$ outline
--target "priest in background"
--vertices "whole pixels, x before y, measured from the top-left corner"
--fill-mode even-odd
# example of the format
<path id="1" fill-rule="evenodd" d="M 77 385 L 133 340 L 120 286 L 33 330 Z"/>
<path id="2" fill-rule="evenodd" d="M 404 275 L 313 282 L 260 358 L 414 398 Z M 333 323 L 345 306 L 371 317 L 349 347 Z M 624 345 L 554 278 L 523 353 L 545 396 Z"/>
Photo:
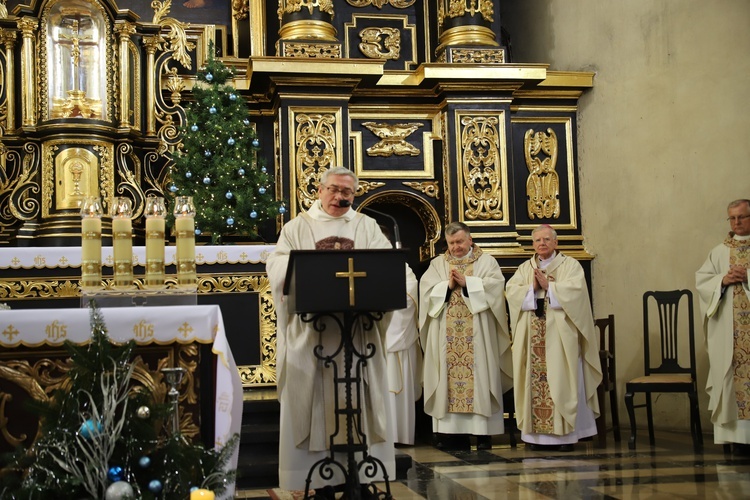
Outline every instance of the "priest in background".
<path id="1" fill-rule="evenodd" d="M 597 388 L 602 378 L 599 348 L 584 271 L 576 260 L 556 251 L 557 235 L 553 228 L 543 224 L 532 231 L 532 241 L 535 254 L 530 260 L 522 263 L 506 287 L 513 341 L 514 396 L 517 422 L 523 441 L 531 445 L 532 450 L 555 447 L 563 451 L 571 451 L 578 440 L 597 434 L 595 419 L 599 414 Z"/>
<path id="2" fill-rule="evenodd" d="M 750 199 L 740 199 L 729 203 L 727 211 L 731 230 L 723 242 L 712 250 L 703 265 L 696 273 L 696 284 L 706 336 L 709 361 L 709 371 L 707 379 L 707 391 L 709 395 L 709 408 L 714 428 L 714 439 L 717 444 L 734 443 L 733 453 L 743 455 L 750 454 L 750 354 L 750 288 L 748 284 L 748 269 L 750 265 Z"/>
<path id="3" fill-rule="evenodd" d="M 496 260 L 473 243 L 469 227 L 460 221 L 446 225 L 445 233 L 448 249 L 446 253 L 433 259 L 420 281 L 420 334 L 424 351 L 424 410 L 431 416 L 439 447 L 449 449 L 469 449 L 469 435 L 477 436 L 477 449 L 488 449 L 492 447 L 491 436 L 504 433 L 503 406 L 503 395 L 512 385 L 510 343 L 503 290 L 505 279 Z"/>
<path id="4" fill-rule="evenodd" d="M 313 350 L 318 344 L 323 344 L 323 355 L 331 355 L 340 342 L 339 327 L 332 319 L 322 318 L 327 327 L 322 335 L 287 308 L 288 302 L 282 291 L 291 250 L 360 249 L 389 249 L 393 248 L 375 220 L 350 208 L 358 185 L 357 175 L 343 167 L 333 167 L 322 174 L 318 191 L 318 199 L 308 211 L 302 213 L 284 225 L 273 253 L 268 257 L 266 268 L 271 285 L 277 316 L 277 384 L 280 407 L 279 479 L 281 488 L 287 490 L 303 490 L 308 473 L 315 462 L 329 456 L 329 438 L 335 432 L 334 395 L 338 389 L 340 401 L 344 401 L 342 389 L 334 387 L 333 370 L 314 356 Z M 363 373 L 361 414 L 370 454 L 384 463 L 389 478 L 395 478 L 395 457 L 392 431 L 390 427 L 390 400 L 387 379 L 385 336 L 392 314 L 388 313 L 369 330 L 354 332 L 355 348 L 362 353 L 368 352 L 367 344 L 372 343 L 377 351 L 368 361 Z M 329 488 L 323 495 L 331 496 L 330 486 L 343 483 L 343 476 L 337 467 L 331 467 L 335 477 L 324 481 L 316 468 L 312 475 L 311 488 Z M 375 478 L 359 477 L 363 484 L 381 480 L 383 471 L 378 470 Z M 345 443 L 346 435 L 342 430 L 337 438 Z M 346 465 L 345 453 L 335 459 Z M 343 355 L 339 355 L 338 366 L 343 369 Z"/>

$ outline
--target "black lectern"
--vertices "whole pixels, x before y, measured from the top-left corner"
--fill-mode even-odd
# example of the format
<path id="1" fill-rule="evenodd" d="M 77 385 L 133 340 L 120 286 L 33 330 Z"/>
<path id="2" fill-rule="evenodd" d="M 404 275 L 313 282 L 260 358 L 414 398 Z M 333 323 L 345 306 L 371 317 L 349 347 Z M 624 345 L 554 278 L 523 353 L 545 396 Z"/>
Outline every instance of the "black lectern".
<path id="1" fill-rule="evenodd" d="M 343 489 L 345 499 L 378 498 L 392 499 L 386 468 L 382 462 L 368 453 L 367 439 L 362 424 L 362 412 L 360 406 L 363 374 L 368 360 L 376 354 L 374 345 L 368 343 L 364 352 L 358 352 L 353 341 L 354 332 L 371 330 L 386 312 L 406 307 L 406 293 L 405 254 L 403 250 L 351 250 L 291 251 L 284 292 L 288 297 L 290 310 L 298 314 L 318 332 L 325 331 L 324 318 L 337 325 L 340 333 L 340 344 L 328 354 L 319 343 L 314 349 L 314 355 L 332 369 L 335 384 L 343 388 L 345 396 L 343 406 L 335 390 L 335 414 L 344 418 L 346 443 L 340 444 L 334 443 L 341 430 L 337 423 L 335 432 L 329 437 L 329 455 L 312 465 L 306 480 L 305 499 L 310 498 L 310 485 L 316 472 L 324 479 L 330 479 L 335 469 L 341 470 L 345 478 Z M 374 478 L 382 470 L 386 492 L 378 492 L 373 485 L 360 485 L 360 471 L 368 478 Z M 334 458 L 336 452 L 345 454 L 347 458 L 346 466 Z M 339 373 L 339 364 L 343 355 L 343 372 Z M 387 374 L 376 374 L 383 377 Z"/>

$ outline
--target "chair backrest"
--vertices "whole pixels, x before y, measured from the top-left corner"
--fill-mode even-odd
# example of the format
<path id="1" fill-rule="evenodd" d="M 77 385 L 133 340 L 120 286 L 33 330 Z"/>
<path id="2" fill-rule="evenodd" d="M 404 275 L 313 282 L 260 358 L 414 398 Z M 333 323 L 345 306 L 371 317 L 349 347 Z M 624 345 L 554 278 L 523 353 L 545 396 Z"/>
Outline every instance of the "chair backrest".
<path id="1" fill-rule="evenodd" d="M 649 291 L 643 294 L 643 316 L 645 371 L 646 375 L 654 373 L 690 373 L 696 379 L 693 298 L 690 290 L 658 291 Z M 658 314 L 658 321 L 660 360 L 660 364 L 653 368 L 650 353 L 650 338 L 652 334 L 649 321 L 649 303 L 651 298 L 655 303 Z M 684 360 L 685 356 L 680 356 L 680 344 L 686 340 L 689 344 L 689 360 Z M 680 306 L 681 302 L 687 302 L 687 318 L 680 316 Z M 687 319 L 687 330 L 684 326 L 684 322 L 680 323 L 680 319 Z M 654 355 L 654 363 L 658 358 Z"/>
<path id="2" fill-rule="evenodd" d="M 595 319 L 595 327 L 599 330 L 600 342 L 600 360 L 601 358 L 603 377 L 602 382 L 606 387 L 615 381 L 616 368 L 615 361 L 615 330 L 614 315 L 611 314 L 605 318 Z"/>

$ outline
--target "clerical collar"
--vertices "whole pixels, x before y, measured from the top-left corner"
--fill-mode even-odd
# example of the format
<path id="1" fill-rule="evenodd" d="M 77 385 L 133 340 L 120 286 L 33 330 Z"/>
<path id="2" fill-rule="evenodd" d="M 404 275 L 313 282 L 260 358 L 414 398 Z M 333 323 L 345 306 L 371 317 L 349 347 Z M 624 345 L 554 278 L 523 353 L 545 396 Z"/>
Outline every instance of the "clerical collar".
<path id="1" fill-rule="evenodd" d="M 315 220 L 321 221 L 342 220 L 351 221 L 357 216 L 357 212 L 350 207 L 348 211 L 342 215 L 337 217 L 329 214 L 323 210 L 322 205 L 320 200 L 316 200 L 307 213 L 311 217 Z"/>
<path id="2" fill-rule="evenodd" d="M 733 235 L 733 239 L 740 241 L 745 241 L 750 240 L 750 235 L 745 235 L 743 236 L 735 234 Z"/>
<path id="3" fill-rule="evenodd" d="M 557 255 L 557 254 L 554 250 L 552 254 L 548 259 L 543 259 L 539 258 L 539 268 L 546 268 L 554 259 Z"/>

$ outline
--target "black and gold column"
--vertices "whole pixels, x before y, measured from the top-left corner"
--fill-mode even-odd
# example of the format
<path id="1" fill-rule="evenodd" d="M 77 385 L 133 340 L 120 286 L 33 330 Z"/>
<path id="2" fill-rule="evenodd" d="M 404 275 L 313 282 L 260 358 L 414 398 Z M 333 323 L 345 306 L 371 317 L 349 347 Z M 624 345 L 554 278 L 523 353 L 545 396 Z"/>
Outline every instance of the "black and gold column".
<path id="1" fill-rule="evenodd" d="M 277 46 L 277 56 L 284 57 L 309 58 L 340 58 L 342 53 L 341 44 L 336 37 L 336 30 L 333 25 L 334 9 L 333 2 L 316 0 L 279 0 L 278 16 L 280 21 L 279 38 Z"/>
<path id="2" fill-rule="evenodd" d="M 436 62 L 465 63 L 505 63 L 505 52 L 498 42 L 496 33 L 491 29 L 495 18 L 497 0 L 439 0 L 438 19 L 440 45 L 435 49 Z"/>

